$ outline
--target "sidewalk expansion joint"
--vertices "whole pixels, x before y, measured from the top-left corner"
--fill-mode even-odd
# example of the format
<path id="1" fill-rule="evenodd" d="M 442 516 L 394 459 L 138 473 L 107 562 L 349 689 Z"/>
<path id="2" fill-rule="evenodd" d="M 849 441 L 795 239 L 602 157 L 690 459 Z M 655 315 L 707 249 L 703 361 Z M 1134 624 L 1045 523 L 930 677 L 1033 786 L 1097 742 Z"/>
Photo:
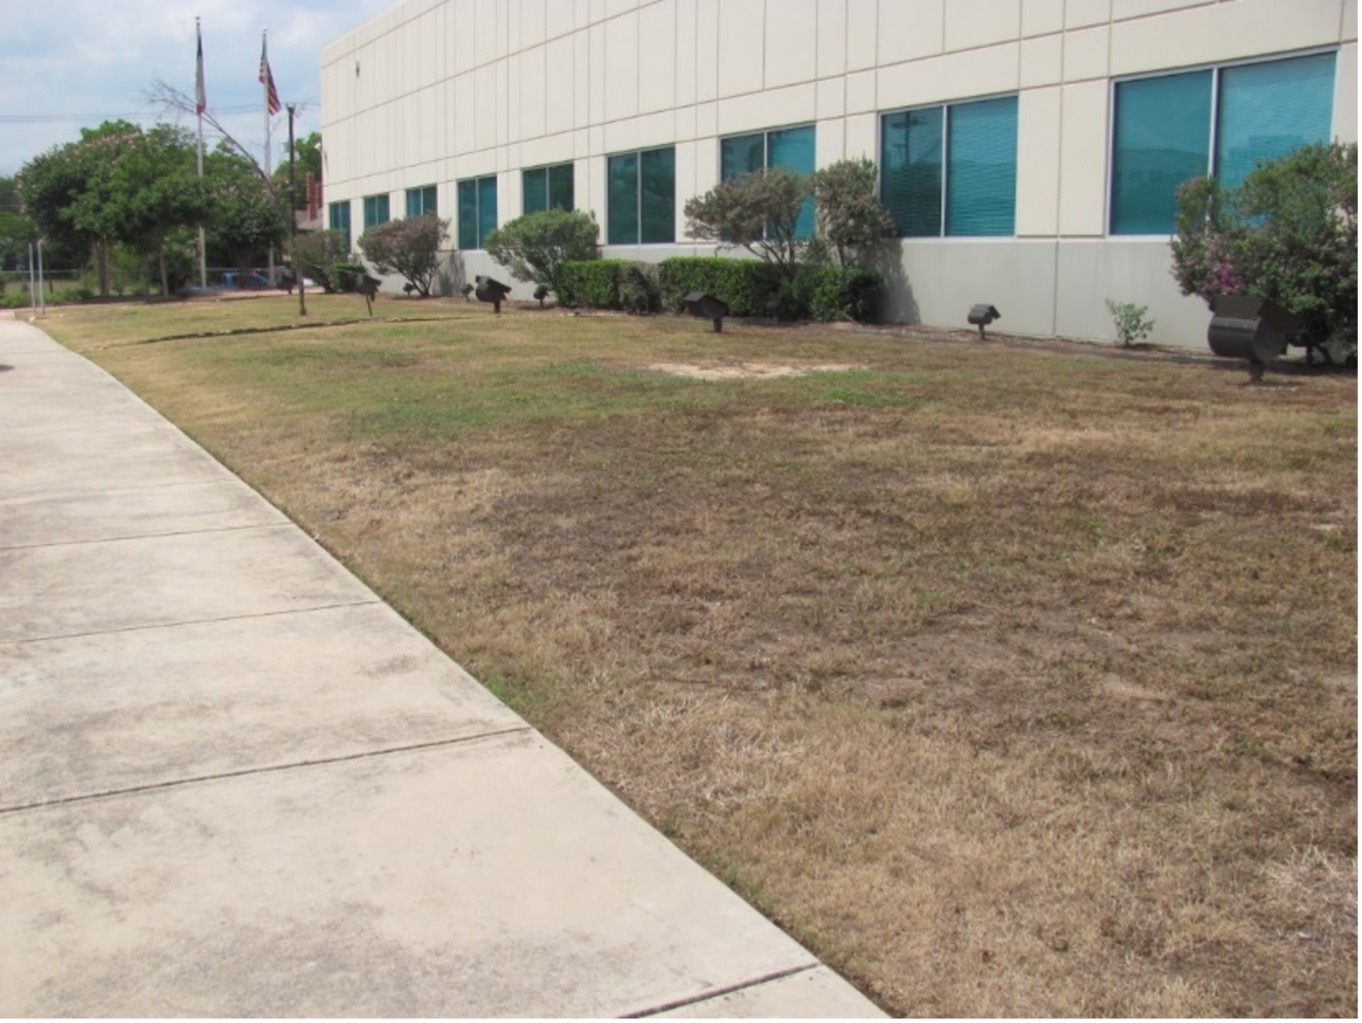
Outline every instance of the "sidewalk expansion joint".
<path id="1" fill-rule="evenodd" d="M 45 542 L 8 545 L 0 544 L 0 551 L 17 551 L 147 540 L 251 530 L 277 529 L 291 527 L 296 528 L 295 524 L 289 521 L 281 521 L 230 526 L 207 527 L 166 531 L 162 532 L 107 536 L 94 538 L 50 541 Z"/>
<path id="2" fill-rule="evenodd" d="M 535 732 L 528 724 L 460 737 L 366 751 L 337 756 L 222 772 L 123 788 L 63 797 L 0 808 L 0 817 L 32 810 L 94 801 L 107 798 L 173 789 L 203 783 L 275 773 L 297 769 L 331 765 L 386 756 L 449 747 L 493 739 L 503 736 Z"/>
<path id="3" fill-rule="evenodd" d="M 682 998 L 640 1011 L 623 1014 L 620 1018 L 644 1018 L 686 1006 L 695 1005 L 767 983 L 816 969 L 822 964 L 817 961 L 772 972 L 750 980 L 737 983 L 695 996 Z"/>
<path id="4" fill-rule="evenodd" d="M 335 603 L 234 615 L 227 615 L 196 619 L 184 619 L 75 633 L 65 633 L 0 640 L 0 646 L 59 641 L 173 628 L 275 617 L 284 615 L 301 614 L 351 607 L 363 607 L 384 604 L 381 600 L 376 595 L 372 599 L 345 601 Z"/>

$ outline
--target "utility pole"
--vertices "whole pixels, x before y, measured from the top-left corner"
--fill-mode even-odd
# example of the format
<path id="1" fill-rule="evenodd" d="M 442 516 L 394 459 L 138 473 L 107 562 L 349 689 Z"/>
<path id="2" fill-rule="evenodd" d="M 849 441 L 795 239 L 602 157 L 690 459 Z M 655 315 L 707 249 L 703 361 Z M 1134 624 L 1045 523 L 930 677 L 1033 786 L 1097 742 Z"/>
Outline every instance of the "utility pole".
<path id="1" fill-rule="evenodd" d="M 297 229 L 297 216 L 295 166 L 295 150 L 294 127 L 296 105 L 291 103 L 287 105 L 288 119 L 289 171 L 289 204 L 290 257 L 294 279 L 298 289 L 299 305 L 299 316 L 307 316 L 304 290 L 304 277 L 296 251 Z"/>

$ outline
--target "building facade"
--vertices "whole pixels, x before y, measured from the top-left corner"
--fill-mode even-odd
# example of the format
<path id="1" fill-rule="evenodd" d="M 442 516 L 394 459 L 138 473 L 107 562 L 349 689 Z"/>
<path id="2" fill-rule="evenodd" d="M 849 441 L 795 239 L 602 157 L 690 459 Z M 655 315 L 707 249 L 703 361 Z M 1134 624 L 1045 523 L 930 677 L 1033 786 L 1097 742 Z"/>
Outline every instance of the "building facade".
<path id="1" fill-rule="evenodd" d="M 1209 316 L 1202 301 L 1180 295 L 1169 271 L 1174 187 L 1187 177 L 1213 172 L 1234 183 L 1258 161 L 1308 142 L 1357 139 L 1357 0 L 407 0 L 328 46 L 322 56 L 322 112 L 328 223 L 357 237 L 372 223 L 433 210 L 448 218 L 462 273 L 504 275 L 481 248 L 489 231 L 523 213 L 556 205 L 595 213 L 608 257 L 657 261 L 675 255 L 712 255 L 716 248 L 686 238 L 683 205 L 731 174 L 777 164 L 805 172 L 846 158 L 871 157 L 897 234 L 876 267 L 886 276 L 885 320 L 959 326 L 974 302 L 997 305 L 1008 332 L 1113 339 L 1106 299 L 1149 306 L 1155 342 L 1202 347 Z"/>

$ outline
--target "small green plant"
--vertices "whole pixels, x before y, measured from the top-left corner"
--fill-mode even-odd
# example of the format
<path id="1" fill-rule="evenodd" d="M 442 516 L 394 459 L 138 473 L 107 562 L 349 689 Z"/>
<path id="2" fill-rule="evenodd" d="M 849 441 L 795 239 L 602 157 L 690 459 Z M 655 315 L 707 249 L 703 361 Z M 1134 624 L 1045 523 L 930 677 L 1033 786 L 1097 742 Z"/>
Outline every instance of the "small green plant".
<path id="1" fill-rule="evenodd" d="M 592 214 L 585 211 L 566 211 L 557 208 L 528 214 L 511 221 L 489 234 L 485 243 L 488 254 L 521 281 L 546 284 L 561 300 L 564 285 L 560 278 L 560 270 L 566 262 L 594 260 L 599 256 L 599 228 Z"/>
<path id="2" fill-rule="evenodd" d="M 1155 326 L 1155 321 L 1145 319 L 1147 307 L 1128 302 L 1116 302 L 1107 298 L 1106 305 L 1113 317 L 1117 333 L 1124 347 L 1132 347 L 1146 338 Z"/>

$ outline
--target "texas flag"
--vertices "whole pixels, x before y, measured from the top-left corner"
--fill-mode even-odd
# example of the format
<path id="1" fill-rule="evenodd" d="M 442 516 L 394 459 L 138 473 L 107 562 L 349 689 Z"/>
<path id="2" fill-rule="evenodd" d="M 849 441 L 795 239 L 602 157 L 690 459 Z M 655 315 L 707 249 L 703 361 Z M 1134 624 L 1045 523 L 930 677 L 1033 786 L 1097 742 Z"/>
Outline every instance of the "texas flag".
<path id="1" fill-rule="evenodd" d="M 201 30 L 196 23 L 197 45 L 196 84 L 196 115 L 202 115 L 206 109 L 206 91 L 204 69 L 204 63 Z"/>

